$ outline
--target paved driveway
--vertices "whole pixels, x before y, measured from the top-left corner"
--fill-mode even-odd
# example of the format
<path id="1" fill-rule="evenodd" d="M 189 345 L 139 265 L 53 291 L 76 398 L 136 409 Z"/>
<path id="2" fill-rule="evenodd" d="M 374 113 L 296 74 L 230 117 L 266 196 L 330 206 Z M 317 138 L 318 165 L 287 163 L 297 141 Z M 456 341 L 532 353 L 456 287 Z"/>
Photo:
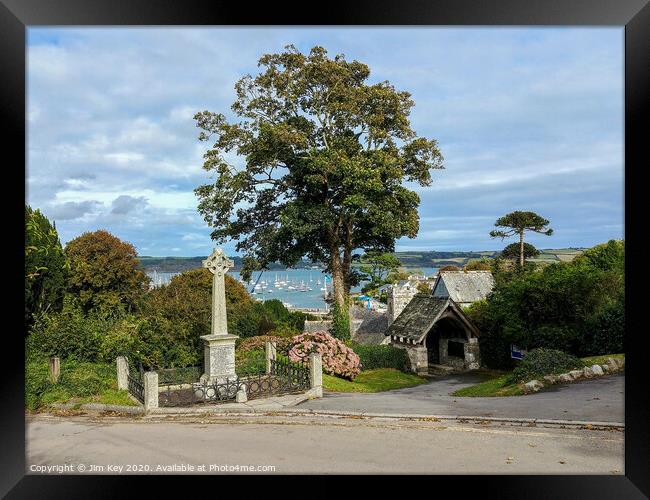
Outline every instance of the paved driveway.
<path id="1" fill-rule="evenodd" d="M 485 378 L 480 375 L 467 373 L 449 376 L 412 388 L 370 394 L 326 392 L 323 398 L 302 403 L 297 408 L 320 410 L 439 415 L 451 415 L 559 419 L 624 423 L 624 375 L 620 374 L 564 385 L 556 385 L 549 389 L 535 394 L 513 397 L 455 397 L 448 395 L 458 389 L 477 383 Z"/>

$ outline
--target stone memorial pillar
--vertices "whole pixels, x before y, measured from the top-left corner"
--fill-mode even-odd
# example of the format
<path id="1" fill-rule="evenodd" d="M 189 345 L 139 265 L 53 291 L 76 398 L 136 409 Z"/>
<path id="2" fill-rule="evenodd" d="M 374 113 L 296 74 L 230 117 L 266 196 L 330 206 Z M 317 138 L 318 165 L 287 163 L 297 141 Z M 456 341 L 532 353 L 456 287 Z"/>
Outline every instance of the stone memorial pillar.
<path id="1" fill-rule="evenodd" d="M 203 262 L 203 266 L 213 273 L 211 334 L 200 337 L 204 340 L 204 367 L 205 373 L 201 376 L 201 381 L 207 381 L 208 383 L 223 382 L 228 378 L 232 379 L 236 378 L 235 369 L 235 342 L 238 336 L 228 334 L 227 327 L 225 291 L 225 273 L 235 265 L 232 260 L 228 259 L 221 248 L 215 248 L 211 255 Z"/>

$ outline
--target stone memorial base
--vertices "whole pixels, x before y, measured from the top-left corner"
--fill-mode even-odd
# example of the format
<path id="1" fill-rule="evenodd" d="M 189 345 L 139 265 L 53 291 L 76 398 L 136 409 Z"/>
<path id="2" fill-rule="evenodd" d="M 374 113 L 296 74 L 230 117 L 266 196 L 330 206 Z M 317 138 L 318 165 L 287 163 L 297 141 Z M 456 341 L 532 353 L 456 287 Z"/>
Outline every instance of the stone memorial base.
<path id="1" fill-rule="evenodd" d="M 228 379 L 234 380 L 236 376 L 235 369 L 235 342 L 238 336 L 229 334 L 213 334 L 200 337 L 204 340 L 204 368 L 205 372 L 201 377 L 201 382 L 214 383 L 219 383 L 224 382 Z"/>

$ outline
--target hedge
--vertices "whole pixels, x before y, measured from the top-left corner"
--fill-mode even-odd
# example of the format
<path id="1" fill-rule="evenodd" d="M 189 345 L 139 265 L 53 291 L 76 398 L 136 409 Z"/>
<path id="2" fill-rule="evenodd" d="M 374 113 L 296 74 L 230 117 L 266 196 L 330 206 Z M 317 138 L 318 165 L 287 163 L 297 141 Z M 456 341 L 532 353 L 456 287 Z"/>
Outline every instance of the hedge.
<path id="1" fill-rule="evenodd" d="M 547 375 L 564 373 L 574 369 L 582 368 L 584 364 L 581 360 L 574 356 L 559 350 L 542 348 L 529 351 L 512 373 L 511 378 L 513 382 L 527 382 Z"/>
<path id="2" fill-rule="evenodd" d="M 349 345 L 360 358 L 363 371 L 380 368 L 393 368 L 402 371 L 409 371 L 409 360 L 406 350 L 387 345 L 364 345 L 352 342 Z"/>

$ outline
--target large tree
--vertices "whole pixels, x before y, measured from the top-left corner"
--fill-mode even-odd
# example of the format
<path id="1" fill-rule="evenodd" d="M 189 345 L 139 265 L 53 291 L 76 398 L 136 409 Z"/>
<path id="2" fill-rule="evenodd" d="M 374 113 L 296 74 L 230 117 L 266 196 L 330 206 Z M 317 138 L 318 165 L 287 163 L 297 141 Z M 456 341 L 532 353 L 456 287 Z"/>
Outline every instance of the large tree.
<path id="1" fill-rule="evenodd" d="M 494 238 L 499 237 L 502 239 L 517 235 L 519 236 L 519 264 L 523 269 L 525 259 L 524 232 L 529 231 L 549 236 L 553 234 L 553 230 L 547 227 L 550 222 L 534 212 L 526 211 L 515 211 L 498 218 L 494 226 L 506 229 L 492 230 L 489 235 Z"/>
<path id="2" fill-rule="evenodd" d="M 120 310 L 132 311 L 138 307 L 151 280 L 139 268 L 136 249 L 129 243 L 121 240 L 103 229 L 93 232 L 86 232 L 67 243 L 64 251 L 70 262 L 69 290 L 78 300 L 84 311 L 97 310 L 108 313 Z"/>
<path id="3" fill-rule="evenodd" d="M 63 251 L 56 228 L 38 209 L 34 210 L 29 206 L 25 206 L 25 320 L 28 331 L 33 323 L 35 315 L 41 312 L 56 311 L 61 309 L 66 286 L 68 263 Z"/>
<path id="4" fill-rule="evenodd" d="M 214 230 L 211 237 L 216 241 L 237 240 L 236 248 L 262 268 L 275 261 L 291 267 L 303 256 L 325 263 L 333 278 L 334 300 L 342 308 L 352 282 L 351 264 L 354 250 L 394 251 L 394 241 L 402 236 L 415 237 L 419 229 L 418 194 L 402 185 L 405 180 L 425 186 L 431 183 L 431 169 L 444 168 L 436 141 L 418 136 L 410 126 L 409 115 L 414 103 L 409 93 L 396 90 L 388 81 L 369 84 L 370 67 L 358 61 L 347 61 L 342 54 L 330 59 L 323 47 L 314 47 L 307 55 L 288 45 L 283 52 L 264 55 L 259 59 L 260 74 L 243 76 L 235 85 L 237 98 L 232 107 L 238 121 L 229 122 L 223 114 L 206 111 L 195 114 L 201 140 L 213 142 L 205 156 L 204 168 L 214 174 L 214 181 L 195 189 L 199 199 L 199 211 Z"/>

